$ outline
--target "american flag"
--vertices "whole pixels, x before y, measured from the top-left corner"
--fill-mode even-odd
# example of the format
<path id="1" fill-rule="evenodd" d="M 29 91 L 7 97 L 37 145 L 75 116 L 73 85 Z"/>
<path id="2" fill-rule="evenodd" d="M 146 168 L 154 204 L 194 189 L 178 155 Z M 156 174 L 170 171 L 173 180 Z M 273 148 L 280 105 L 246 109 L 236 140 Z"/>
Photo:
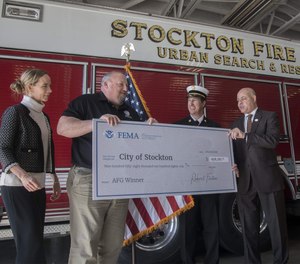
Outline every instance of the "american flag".
<path id="1" fill-rule="evenodd" d="M 141 121 L 146 121 L 151 115 L 148 107 L 147 106 L 145 101 L 139 89 L 138 88 L 130 70 L 129 65 L 126 65 L 126 77 L 128 85 L 128 89 L 127 96 L 125 99 L 125 103 L 133 108 L 139 116 Z"/>
<path id="2" fill-rule="evenodd" d="M 124 244 L 127 245 L 134 241 L 151 232 L 160 225 L 169 221 L 171 217 L 178 215 L 194 206 L 193 198 L 187 194 L 183 196 L 179 195 L 177 196 L 167 196 L 143 198 L 130 199 L 127 216 L 124 239 Z M 146 121 L 150 117 L 151 117 L 149 109 L 131 73 L 129 63 L 125 67 L 128 86 L 128 94 L 125 100 L 125 103 L 131 106 L 138 114 L 141 121 Z"/>

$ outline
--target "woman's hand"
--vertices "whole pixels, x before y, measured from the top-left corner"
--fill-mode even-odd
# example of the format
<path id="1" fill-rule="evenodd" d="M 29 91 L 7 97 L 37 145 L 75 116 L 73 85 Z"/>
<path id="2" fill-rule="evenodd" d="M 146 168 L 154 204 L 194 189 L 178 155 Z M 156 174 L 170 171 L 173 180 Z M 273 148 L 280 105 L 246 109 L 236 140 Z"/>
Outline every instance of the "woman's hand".
<path id="1" fill-rule="evenodd" d="M 22 168 L 17 164 L 11 168 L 10 167 L 10 171 L 14 174 L 19 178 L 23 185 L 29 192 L 33 192 L 38 190 L 42 188 L 41 187 L 37 180 L 30 176 L 30 174 L 28 173 Z"/>
<path id="2" fill-rule="evenodd" d="M 21 177 L 20 178 L 21 181 L 23 185 L 29 192 L 33 192 L 38 190 L 42 188 L 41 187 L 37 181 L 37 180 L 27 174 L 26 174 Z"/>
<path id="3" fill-rule="evenodd" d="M 52 201 L 56 201 L 55 200 L 59 199 L 59 198 L 61 194 L 61 189 L 59 180 L 56 174 L 53 174 L 53 192 L 50 197 L 51 202 Z"/>

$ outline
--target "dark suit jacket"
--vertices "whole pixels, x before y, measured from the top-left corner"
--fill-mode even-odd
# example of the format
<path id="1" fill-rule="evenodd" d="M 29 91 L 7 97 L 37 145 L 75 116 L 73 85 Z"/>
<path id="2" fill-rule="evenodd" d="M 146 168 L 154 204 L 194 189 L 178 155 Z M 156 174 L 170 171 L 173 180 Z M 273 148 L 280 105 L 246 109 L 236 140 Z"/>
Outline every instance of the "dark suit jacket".
<path id="1" fill-rule="evenodd" d="M 200 126 L 207 127 L 219 127 L 221 126 L 217 123 L 204 117 L 203 121 L 201 122 Z M 193 119 L 192 120 L 191 116 L 188 116 L 176 122 L 175 124 L 188 125 L 195 126 Z"/>
<path id="2" fill-rule="evenodd" d="M 267 193 L 277 191 L 283 189 L 283 179 L 277 160 L 275 149 L 279 141 L 280 127 L 278 118 L 275 112 L 265 111 L 258 109 L 254 117 L 251 132 L 247 134 L 247 139 L 238 139 L 233 141 L 233 144 L 235 161 L 239 168 L 238 191 L 241 193 L 246 193 L 249 187 L 250 177 L 252 178 L 252 183 L 257 191 Z M 236 127 L 245 132 L 244 125 L 244 115 L 234 122 L 232 128 Z"/>

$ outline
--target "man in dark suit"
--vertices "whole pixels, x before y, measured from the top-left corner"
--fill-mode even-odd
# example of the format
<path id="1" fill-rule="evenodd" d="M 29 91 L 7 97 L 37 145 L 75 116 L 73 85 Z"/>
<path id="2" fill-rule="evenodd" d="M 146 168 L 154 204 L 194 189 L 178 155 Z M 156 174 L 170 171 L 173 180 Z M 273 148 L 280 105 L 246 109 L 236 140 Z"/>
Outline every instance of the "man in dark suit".
<path id="1" fill-rule="evenodd" d="M 194 264 L 197 252 L 197 242 L 198 238 L 197 230 L 201 228 L 202 230 L 202 235 L 206 252 L 204 260 L 204 264 L 215 264 L 219 262 L 219 234 L 218 225 L 219 227 L 218 218 L 218 194 L 209 194 L 205 195 L 193 195 L 195 206 L 181 216 L 181 221 L 185 223 L 185 237 L 183 238 L 181 259 L 184 264 Z M 175 123 L 177 124 L 208 127 L 219 127 L 218 124 L 206 118 L 204 114 L 204 109 L 206 105 L 206 99 L 209 91 L 205 88 L 200 86 L 194 85 L 187 87 L 188 99 L 188 105 L 189 116 Z"/>
<path id="2" fill-rule="evenodd" d="M 238 188 L 237 199 L 239 211 L 243 232 L 245 262 L 253 264 L 261 263 L 259 244 L 260 205 L 264 211 L 270 234 L 274 259 L 274 263 L 278 264 L 287 263 L 288 259 L 287 232 L 283 187 L 283 180 L 277 160 L 276 156 L 275 149 L 279 141 L 279 121 L 275 112 L 271 112 L 260 110 L 257 106 L 256 94 L 254 90 L 250 88 L 243 88 L 238 92 L 237 97 L 238 107 L 243 116 L 236 120 L 233 125 L 233 129 L 228 133 L 233 140 L 234 154 L 237 167 L 235 167 L 238 178 Z"/>

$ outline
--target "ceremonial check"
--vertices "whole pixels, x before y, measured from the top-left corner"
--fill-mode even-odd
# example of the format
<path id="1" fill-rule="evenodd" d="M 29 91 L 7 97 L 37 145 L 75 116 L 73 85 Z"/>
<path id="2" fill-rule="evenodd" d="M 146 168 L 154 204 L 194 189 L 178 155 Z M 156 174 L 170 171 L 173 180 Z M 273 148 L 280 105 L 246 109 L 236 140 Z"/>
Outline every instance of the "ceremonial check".
<path id="1" fill-rule="evenodd" d="M 147 197 L 164 195 L 200 194 L 236 192 L 236 178 L 232 171 L 233 159 L 232 141 L 227 134 L 228 130 L 219 128 L 210 128 L 165 124 L 157 124 L 149 125 L 143 122 L 123 122 L 113 127 L 102 121 L 93 119 L 93 199 L 97 200 L 106 199 Z"/>

